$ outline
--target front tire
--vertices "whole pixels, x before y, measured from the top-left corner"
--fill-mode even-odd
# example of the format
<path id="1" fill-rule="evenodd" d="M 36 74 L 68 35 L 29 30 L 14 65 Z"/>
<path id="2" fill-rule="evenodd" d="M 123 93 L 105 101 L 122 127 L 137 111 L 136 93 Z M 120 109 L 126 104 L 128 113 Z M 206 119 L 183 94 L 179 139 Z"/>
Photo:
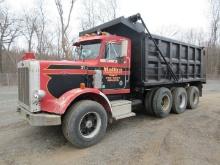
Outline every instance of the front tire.
<path id="1" fill-rule="evenodd" d="M 83 100 L 78 102 L 69 108 L 67 113 L 65 115 L 62 122 L 62 127 L 63 133 L 66 139 L 75 146 L 79 148 L 83 148 L 88 147 L 97 143 L 104 137 L 106 131 L 107 125 L 107 114 L 103 106 L 98 103 L 94 101 L 88 100 Z"/>

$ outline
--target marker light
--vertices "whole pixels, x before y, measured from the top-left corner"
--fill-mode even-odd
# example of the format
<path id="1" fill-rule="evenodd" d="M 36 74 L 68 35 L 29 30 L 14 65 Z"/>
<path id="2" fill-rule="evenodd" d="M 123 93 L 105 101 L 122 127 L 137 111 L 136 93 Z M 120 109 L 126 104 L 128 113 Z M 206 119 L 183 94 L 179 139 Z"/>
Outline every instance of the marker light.
<path id="1" fill-rule="evenodd" d="M 85 88 L 85 83 L 80 83 L 80 88 L 83 89 Z"/>

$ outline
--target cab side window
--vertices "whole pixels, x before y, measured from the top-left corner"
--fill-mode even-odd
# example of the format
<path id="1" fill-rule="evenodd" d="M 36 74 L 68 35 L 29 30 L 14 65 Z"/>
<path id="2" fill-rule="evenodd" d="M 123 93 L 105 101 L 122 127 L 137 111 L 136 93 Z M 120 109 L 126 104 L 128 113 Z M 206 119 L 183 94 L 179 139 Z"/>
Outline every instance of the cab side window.
<path id="1" fill-rule="evenodd" d="M 105 59 L 110 60 L 116 60 L 120 57 L 122 57 L 122 44 L 120 43 L 108 43 L 106 44 L 105 55 Z"/>

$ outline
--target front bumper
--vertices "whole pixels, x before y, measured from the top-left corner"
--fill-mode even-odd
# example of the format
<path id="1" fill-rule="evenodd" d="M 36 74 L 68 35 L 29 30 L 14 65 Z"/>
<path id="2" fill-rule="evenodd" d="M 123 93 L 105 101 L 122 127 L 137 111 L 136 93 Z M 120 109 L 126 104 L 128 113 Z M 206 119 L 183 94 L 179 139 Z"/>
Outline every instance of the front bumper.
<path id="1" fill-rule="evenodd" d="M 48 126 L 57 125 L 61 125 L 61 117 L 60 115 L 45 113 L 32 113 L 24 109 L 25 108 L 18 107 L 17 110 L 18 114 L 20 115 L 28 121 L 30 125 L 35 126 Z"/>

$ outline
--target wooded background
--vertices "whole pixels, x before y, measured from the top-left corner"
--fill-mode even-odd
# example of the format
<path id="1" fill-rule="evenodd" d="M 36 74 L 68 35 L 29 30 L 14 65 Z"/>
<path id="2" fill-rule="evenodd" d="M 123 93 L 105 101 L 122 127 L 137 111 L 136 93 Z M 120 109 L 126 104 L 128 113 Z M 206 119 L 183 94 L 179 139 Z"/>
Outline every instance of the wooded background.
<path id="1" fill-rule="evenodd" d="M 70 24 L 74 7 L 76 1 L 80 1 L 82 7 L 81 12 L 79 15 L 80 23 L 80 30 L 88 29 L 105 22 L 114 19 L 119 16 L 118 13 L 118 0 L 53 0 L 59 17 L 57 23 L 51 28 L 51 21 L 48 15 L 44 4 L 46 0 L 36 0 L 36 4 L 34 8 L 28 9 L 24 8 L 22 15 L 18 15 L 4 5 L 5 0 L 0 0 L 0 85 L 16 85 L 17 79 L 16 71 L 17 73 L 16 65 L 24 52 L 32 52 L 36 53 L 37 59 L 48 59 L 53 60 L 68 59 L 72 59 L 72 44 L 74 39 L 71 35 L 71 28 Z M 204 47 L 206 51 L 207 75 L 208 78 L 220 78 L 220 0 L 207 0 L 210 4 L 208 21 L 209 23 L 208 33 L 194 29 L 190 29 L 187 31 L 181 31 L 180 29 L 173 27 L 162 28 L 157 34 L 162 35 L 185 42 Z M 64 5 L 68 6 L 68 10 L 64 12 Z"/>

